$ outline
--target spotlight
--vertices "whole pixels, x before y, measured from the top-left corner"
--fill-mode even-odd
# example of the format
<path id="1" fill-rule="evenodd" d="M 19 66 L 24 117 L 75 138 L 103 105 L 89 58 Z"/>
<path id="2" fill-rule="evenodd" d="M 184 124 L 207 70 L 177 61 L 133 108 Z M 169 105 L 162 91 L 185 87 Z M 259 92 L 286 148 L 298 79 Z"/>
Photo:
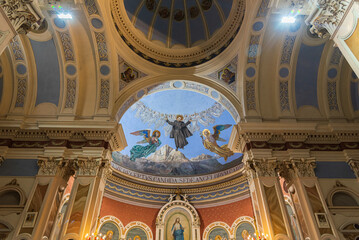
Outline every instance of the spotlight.
<path id="1" fill-rule="evenodd" d="M 294 23 L 296 19 L 294 18 L 296 17 L 288 16 L 284 16 L 286 17 L 282 17 L 281 23 Z"/>
<path id="2" fill-rule="evenodd" d="M 63 19 L 72 19 L 72 15 L 69 13 L 60 13 L 56 16 L 58 16 L 58 18 Z"/>

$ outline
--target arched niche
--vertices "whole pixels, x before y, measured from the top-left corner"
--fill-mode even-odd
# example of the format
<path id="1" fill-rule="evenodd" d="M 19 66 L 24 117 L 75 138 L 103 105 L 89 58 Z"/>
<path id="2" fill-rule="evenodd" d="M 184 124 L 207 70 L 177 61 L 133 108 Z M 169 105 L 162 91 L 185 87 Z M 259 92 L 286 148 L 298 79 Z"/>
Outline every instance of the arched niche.
<path id="1" fill-rule="evenodd" d="M 237 123 L 243 119 L 243 107 L 237 96 L 231 91 L 223 85 L 213 80 L 197 76 L 180 75 L 170 76 L 166 75 L 162 76 L 150 77 L 145 77 L 131 83 L 122 90 L 120 97 L 115 101 L 113 115 L 118 122 L 124 113 L 136 102 L 141 99 L 145 95 L 160 91 L 164 91 L 178 89 L 189 91 L 195 91 L 205 95 L 213 99 L 222 104 L 225 109 L 229 112 Z M 179 88 L 174 85 L 179 82 L 183 84 Z"/>
<path id="2" fill-rule="evenodd" d="M 327 199 L 328 205 L 330 209 L 341 208 L 345 207 L 346 208 L 354 208 L 351 210 L 358 209 L 359 209 L 359 194 L 351 189 L 345 186 L 338 181 L 337 181 L 336 185 L 330 190 L 327 196 Z"/>
<path id="3" fill-rule="evenodd" d="M 149 226 L 142 222 L 137 221 L 133 221 L 133 222 L 128 223 L 122 232 L 122 239 L 141 240 L 153 240 L 153 234 Z"/>
<path id="4" fill-rule="evenodd" d="M 231 229 L 233 233 L 233 238 L 239 240 L 246 239 L 249 235 L 254 236 L 254 233 L 256 233 L 254 220 L 252 217 L 248 216 L 242 216 L 235 220 L 231 228 Z"/>
<path id="5" fill-rule="evenodd" d="M 203 240 L 209 240 L 222 239 L 220 240 L 230 239 L 232 238 L 231 233 L 232 232 L 230 227 L 226 223 L 222 222 L 214 222 L 207 226 L 203 233 Z"/>
<path id="6" fill-rule="evenodd" d="M 0 209 L 2 212 L 15 213 L 20 213 L 24 207 L 26 202 L 26 196 L 24 191 L 18 184 L 16 179 L 13 179 L 11 182 L 0 188 Z"/>
<path id="7" fill-rule="evenodd" d="M 174 228 L 174 224 L 179 221 L 183 229 L 183 236 L 188 235 L 184 239 L 196 240 L 200 240 L 200 219 L 198 214 L 195 208 L 187 201 L 175 200 L 171 201 L 162 207 L 157 216 L 156 221 L 156 240 L 172 240 L 172 229 Z"/>
<path id="8" fill-rule="evenodd" d="M 108 215 L 101 218 L 98 225 L 97 232 L 102 234 L 106 236 L 106 239 L 114 239 L 112 240 L 120 239 L 124 230 L 124 227 L 121 221 L 117 218 L 113 216 Z M 112 234 L 112 238 L 108 235 L 111 234 Z"/>

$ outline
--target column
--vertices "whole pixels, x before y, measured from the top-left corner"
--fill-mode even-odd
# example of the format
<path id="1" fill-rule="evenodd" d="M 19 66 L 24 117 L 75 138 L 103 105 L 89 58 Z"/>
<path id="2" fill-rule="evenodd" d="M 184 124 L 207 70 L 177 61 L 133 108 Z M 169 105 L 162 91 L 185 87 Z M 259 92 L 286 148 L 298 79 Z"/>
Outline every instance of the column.
<path id="1" fill-rule="evenodd" d="M 24 209 L 17 231 L 19 235 L 32 235 L 32 239 L 41 239 L 44 237 L 50 237 L 51 232 L 62 197 L 64 191 L 66 187 L 69 177 L 75 173 L 70 163 L 64 159 L 63 155 L 66 149 L 64 148 L 47 147 L 49 148 L 45 148 L 44 155 L 38 157 L 39 171 L 29 199 Z"/>
<path id="2" fill-rule="evenodd" d="M 110 162 L 111 156 L 111 152 L 102 148 L 94 149 L 89 148 L 87 149 L 83 148 L 83 154 L 75 159 L 73 160 L 77 168 L 74 184 L 70 195 L 69 204 L 64 217 L 64 223 L 62 227 L 60 235 L 58 239 L 66 239 L 70 238 L 79 239 L 83 239 L 86 234 L 90 234 L 94 232 L 96 227 L 107 177 L 111 175 Z"/>
<path id="3" fill-rule="evenodd" d="M 284 199 L 277 175 L 275 171 L 278 165 L 277 158 L 267 157 L 272 155 L 270 148 L 269 150 L 257 150 L 255 155 L 252 149 L 249 154 L 245 153 L 244 159 L 245 167 L 248 178 L 255 216 L 256 218 L 257 228 L 260 234 L 264 233 L 266 235 L 268 234 L 269 239 L 294 239 L 291 229 L 288 214 L 286 210 Z"/>
<path id="4" fill-rule="evenodd" d="M 288 160 L 284 161 L 284 168 L 281 169 L 279 174 L 284 178 L 290 193 L 297 215 L 302 235 L 304 239 L 320 239 L 324 235 L 330 235 L 333 237 L 338 238 L 338 234 L 322 194 L 317 177 L 315 175 L 314 169 L 316 166 L 316 159 L 310 156 L 309 150 L 288 150 L 290 156 Z M 327 220 L 328 226 L 320 225 L 319 220 L 324 215 Z"/>

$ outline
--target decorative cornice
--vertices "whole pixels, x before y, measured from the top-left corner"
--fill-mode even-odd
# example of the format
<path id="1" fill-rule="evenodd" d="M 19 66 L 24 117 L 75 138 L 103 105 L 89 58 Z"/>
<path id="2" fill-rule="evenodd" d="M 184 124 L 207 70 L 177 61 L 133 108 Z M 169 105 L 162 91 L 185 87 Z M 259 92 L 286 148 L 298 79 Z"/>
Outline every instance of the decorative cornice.
<path id="1" fill-rule="evenodd" d="M 30 31 L 39 29 L 44 19 L 44 17 L 39 9 L 35 5 L 33 0 L 1 0 L 0 5 L 14 28 L 18 33 L 23 33 L 25 34 Z"/>
<path id="2" fill-rule="evenodd" d="M 0 128 L 0 146 L 5 146 L 11 148 L 40 148 L 52 146 L 53 147 L 66 147 L 71 149 L 75 149 L 85 147 L 101 147 L 115 151 L 120 151 L 127 145 L 121 125 L 117 124 L 113 129 L 88 129 L 90 128 L 81 129 L 81 127 L 64 129 L 45 128 L 32 130 L 17 128 Z"/>

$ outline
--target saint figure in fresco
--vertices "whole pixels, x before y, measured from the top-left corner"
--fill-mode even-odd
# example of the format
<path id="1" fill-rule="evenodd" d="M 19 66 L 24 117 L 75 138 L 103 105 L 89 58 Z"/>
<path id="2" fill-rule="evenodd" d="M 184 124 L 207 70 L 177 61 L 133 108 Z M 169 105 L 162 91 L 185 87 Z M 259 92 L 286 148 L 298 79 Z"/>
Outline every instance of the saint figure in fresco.
<path id="1" fill-rule="evenodd" d="M 144 138 L 145 139 L 136 143 L 141 144 L 147 144 L 146 146 L 138 145 L 133 146 L 131 150 L 130 151 L 130 160 L 134 162 L 137 158 L 146 157 L 155 152 L 157 148 L 161 145 L 161 140 L 160 142 L 159 138 L 161 135 L 160 131 L 156 130 L 153 132 L 152 136 L 150 135 L 151 131 L 152 130 L 140 130 L 138 131 L 130 133 L 137 136 L 143 136 Z"/>
<path id="2" fill-rule="evenodd" d="M 133 73 L 133 69 L 131 67 L 127 67 L 127 69 L 122 73 L 121 74 L 121 79 L 128 83 L 132 81 L 133 79 L 134 81 L 135 75 Z"/>
<path id="3" fill-rule="evenodd" d="M 173 122 L 172 122 L 167 119 L 166 120 L 167 123 L 173 126 L 170 134 L 170 138 L 174 138 L 176 147 L 176 151 L 178 151 L 178 147 L 179 148 L 183 149 L 188 143 L 186 139 L 187 138 L 193 135 L 192 134 L 188 129 L 187 127 L 191 122 L 190 120 L 185 123 L 183 121 L 183 116 L 181 115 L 177 115 L 176 118 L 177 119 Z"/>
<path id="4" fill-rule="evenodd" d="M 184 240 L 184 234 L 183 236 L 184 230 L 184 229 L 180 222 L 180 218 L 176 218 L 175 222 L 172 227 L 171 231 L 173 238 L 173 240 Z"/>
<path id="5" fill-rule="evenodd" d="M 108 240 L 112 240 L 113 236 L 113 231 L 109 230 L 106 234 L 106 239 Z"/>
<path id="6" fill-rule="evenodd" d="M 222 76 L 221 74 L 221 79 L 227 83 L 230 84 L 235 81 L 235 73 L 231 71 L 227 68 L 226 67 L 223 71 Z"/>
<path id="7" fill-rule="evenodd" d="M 223 142 L 227 141 L 219 137 L 220 133 L 220 131 L 223 131 L 233 125 L 229 124 L 226 124 L 224 125 L 217 125 L 213 127 L 214 132 L 212 135 L 211 133 L 208 129 L 204 129 L 201 136 L 204 147 L 210 151 L 217 154 L 225 159 L 225 161 L 226 161 L 228 157 L 232 156 L 234 154 L 227 146 L 227 144 L 220 146 L 217 143 L 217 141 L 223 141 Z"/>

